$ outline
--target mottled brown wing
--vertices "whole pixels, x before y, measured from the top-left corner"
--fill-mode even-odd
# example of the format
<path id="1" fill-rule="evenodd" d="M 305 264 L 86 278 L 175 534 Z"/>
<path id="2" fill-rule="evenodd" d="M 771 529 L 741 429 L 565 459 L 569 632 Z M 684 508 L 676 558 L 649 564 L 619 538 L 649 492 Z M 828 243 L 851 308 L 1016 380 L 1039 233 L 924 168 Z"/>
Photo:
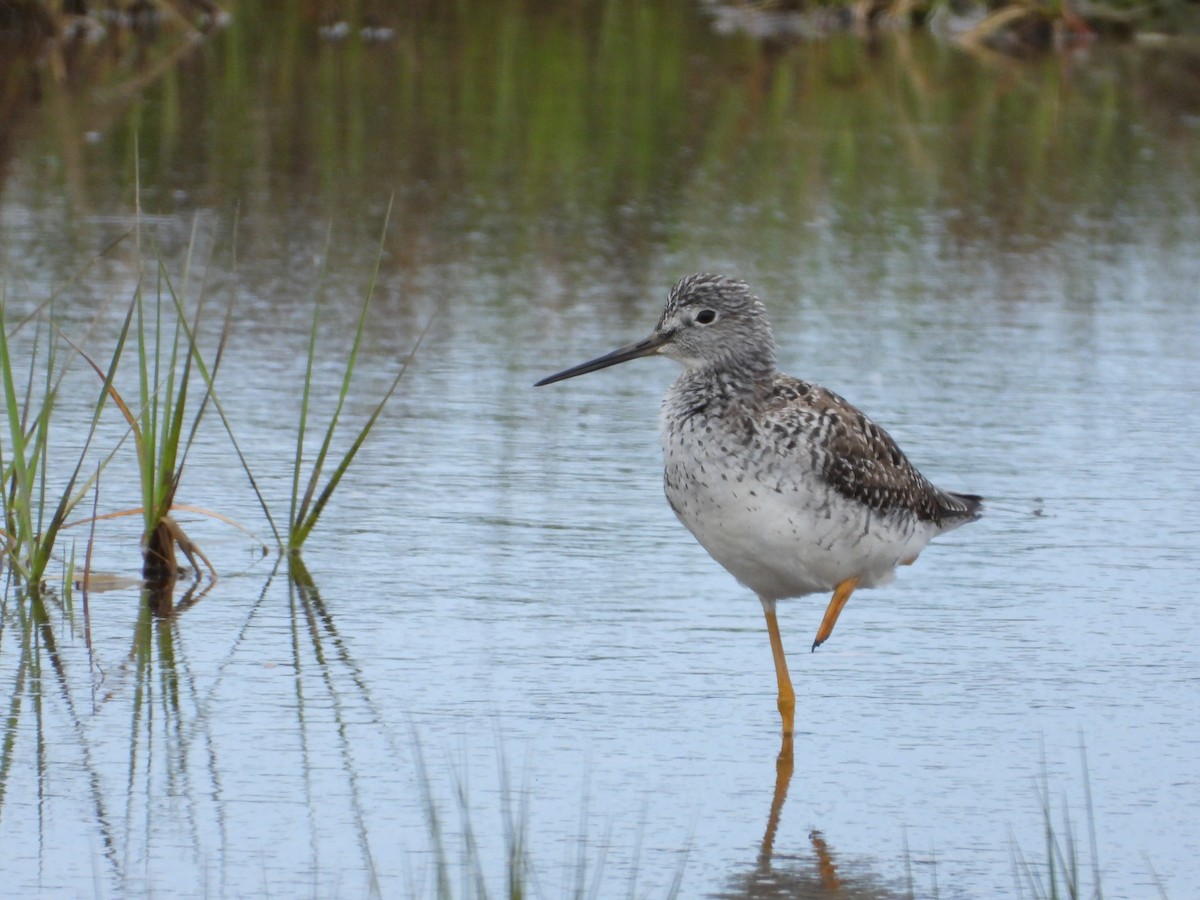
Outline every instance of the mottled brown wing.
<path id="1" fill-rule="evenodd" d="M 912 465 L 891 436 L 841 396 L 823 387 L 781 375 L 776 380 L 768 406 L 769 418 L 804 441 L 815 465 L 827 482 L 840 493 L 880 512 L 915 515 L 918 519 L 940 523 L 945 519 L 972 517 L 977 509 L 976 498 L 962 497 L 937 489 Z"/>

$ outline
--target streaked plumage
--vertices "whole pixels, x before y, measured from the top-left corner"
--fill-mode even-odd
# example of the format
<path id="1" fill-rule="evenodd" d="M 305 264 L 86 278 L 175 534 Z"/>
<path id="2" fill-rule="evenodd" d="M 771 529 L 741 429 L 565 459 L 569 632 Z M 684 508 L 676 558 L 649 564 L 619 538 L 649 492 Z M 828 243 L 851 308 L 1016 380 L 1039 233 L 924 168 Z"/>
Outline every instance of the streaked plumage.
<path id="1" fill-rule="evenodd" d="M 662 354 L 685 366 L 663 401 L 660 418 L 666 496 L 677 516 L 715 559 L 761 599 L 771 633 L 786 735 L 791 733 L 792 692 L 775 619 L 776 600 L 819 592 L 835 592 L 813 648 L 826 639 L 852 590 L 887 583 L 898 565 L 911 563 L 933 537 L 979 517 L 981 497 L 939 490 L 919 473 L 888 434 L 840 396 L 827 389 L 777 372 L 775 343 L 765 309 L 742 281 L 702 273 L 677 282 L 655 329 L 648 338 L 538 382 L 543 385 L 646 355 Z"/>

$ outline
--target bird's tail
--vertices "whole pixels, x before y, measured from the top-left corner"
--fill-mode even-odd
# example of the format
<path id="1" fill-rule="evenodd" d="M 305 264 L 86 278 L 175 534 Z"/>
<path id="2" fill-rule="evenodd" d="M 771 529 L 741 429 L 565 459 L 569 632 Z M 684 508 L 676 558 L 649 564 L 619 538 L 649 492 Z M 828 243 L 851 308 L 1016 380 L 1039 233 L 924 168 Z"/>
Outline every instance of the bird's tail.
<path id="1" fill-rule="evenodd" d="M 945 491 L 940 491 L 939 501 L 942 523 L 945 531 L 976 520 L 981 518 L 984 498 L 978 495 L 967 494 Z"/>

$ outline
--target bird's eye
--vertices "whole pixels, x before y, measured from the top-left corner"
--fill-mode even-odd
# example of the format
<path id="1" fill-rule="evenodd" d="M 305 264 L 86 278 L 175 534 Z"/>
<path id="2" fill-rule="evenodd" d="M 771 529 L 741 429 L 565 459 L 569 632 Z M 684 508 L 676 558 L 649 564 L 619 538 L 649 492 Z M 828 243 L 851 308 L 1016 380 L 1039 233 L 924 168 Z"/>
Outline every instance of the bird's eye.
<path id="1" fill-rule="evenodd" d="M 696 316 L 695 320 L 698 324 L 705 325 L 710 324 L 715 321 L 717 317 L 716 312 L 710 309 L 701 310 Z"/>

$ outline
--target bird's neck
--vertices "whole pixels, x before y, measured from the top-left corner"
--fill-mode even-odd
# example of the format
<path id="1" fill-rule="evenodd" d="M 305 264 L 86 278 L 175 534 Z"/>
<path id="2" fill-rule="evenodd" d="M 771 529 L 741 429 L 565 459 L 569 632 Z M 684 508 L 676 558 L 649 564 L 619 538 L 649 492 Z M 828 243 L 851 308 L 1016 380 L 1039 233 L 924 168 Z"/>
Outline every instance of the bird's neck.
<path id="1" fill-rule="evenodd" d="M 720 366 L 703 366 L 688 368 L 682 372 L 673 386 L 672 393 L 684 407 L 701 408 L 740 406 L 753 406 L 768 393 L 775 374 L 774 366 L 751 366 L 745 367 L 724 365 Z"/>

